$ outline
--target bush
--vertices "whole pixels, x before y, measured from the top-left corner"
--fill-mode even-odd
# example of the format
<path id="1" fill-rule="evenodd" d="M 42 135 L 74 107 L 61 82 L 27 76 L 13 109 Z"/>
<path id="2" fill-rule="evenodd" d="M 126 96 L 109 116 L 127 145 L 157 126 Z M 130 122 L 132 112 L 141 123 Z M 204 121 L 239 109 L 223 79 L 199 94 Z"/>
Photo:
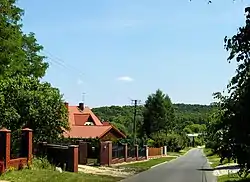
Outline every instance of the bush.
<path id="1" fill-rule="evenodd" d="M 155 145 L 155 141 L 151 139 L 150 138 L 147 142 L 147 146 L 150 147 L 154 147 Z"/>
<path id="2" fill-rule="evenodd" d="M 204 143 L 204 137 L 200 136 L 199 136 L 197 137 L 196 137 L 194 142 L 195 144 L 195 146 L 202 146 Z"/>
<path id="3" fill-rule="evenodd" d="M 178 152 L 186 147 L 188 143 L 188 139 L 185 135 L 174 133 L 172 133 L 168 135 L 167 140 L 167 144 L 169 151 L 171 151 Z"/>
<path id="4" fill-rule="evenodd" d="M 155 147 L 161 147 L 167 145 L 167 134 L 163 132 L 158 132 L 151 135 L 151 145 L 152 143 L 154 146 Z M 153 139 L 154 142 L 152 142 Z"/>
<path id="5" fill-rule="evenodd" d="M 30 167 L 33 169 L 56 169 L 54 168 L 56 167 L 51 164 L 50 163 L 47 159 L 46 157 L 40 157 L 38 158 L 34 158 L 32 161 L 32 163 Z"/>

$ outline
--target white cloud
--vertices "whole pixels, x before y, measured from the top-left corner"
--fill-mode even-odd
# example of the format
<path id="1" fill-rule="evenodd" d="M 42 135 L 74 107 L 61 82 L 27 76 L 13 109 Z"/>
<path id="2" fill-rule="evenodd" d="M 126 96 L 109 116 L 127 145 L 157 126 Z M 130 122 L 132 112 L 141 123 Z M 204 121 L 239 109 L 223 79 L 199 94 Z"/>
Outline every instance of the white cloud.
<path id="1" fill-rule="evenodd" d="M 84 82 L 80 79 L 78 79 L 77 82 L 78 85 L 82 85 L 83 83 Z"/>
<path id="2" fill-rule="evenodd" d="M 130 82 L 134 81 L 134 79 L 128 76 L 120 76 L 122 77 L 118 77 L 117 80 L 126 82 Z"/>

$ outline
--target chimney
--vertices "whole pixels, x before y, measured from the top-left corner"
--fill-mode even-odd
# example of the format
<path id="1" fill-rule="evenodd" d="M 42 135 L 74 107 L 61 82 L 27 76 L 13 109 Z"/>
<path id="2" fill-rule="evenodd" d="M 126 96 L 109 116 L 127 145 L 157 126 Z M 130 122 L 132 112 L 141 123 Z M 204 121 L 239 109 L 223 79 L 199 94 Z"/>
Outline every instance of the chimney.
<path id="1" fill-rule="evenodd" d="M 70 103 L 66 102 L 64 104 L 68 111 L 69 105 L 69 104 Z"/>
<path id="2" fill-rule="evenodd" d="M 82 112 L 84 109 L 84 103 L 79 103 L 79 108 Z"/>

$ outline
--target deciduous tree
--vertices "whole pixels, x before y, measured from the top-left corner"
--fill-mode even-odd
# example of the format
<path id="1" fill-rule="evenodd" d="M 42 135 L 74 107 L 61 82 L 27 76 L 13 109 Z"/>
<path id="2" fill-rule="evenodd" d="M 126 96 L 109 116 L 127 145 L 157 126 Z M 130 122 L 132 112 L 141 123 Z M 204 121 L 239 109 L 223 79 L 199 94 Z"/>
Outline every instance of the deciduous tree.
<path id="1" fill-rule="evenodd" d="M 228 96 L 224 97 L 219 95 L 222 101 L 221 106 L 223 111 L 223 115 L 221 117 L 221 123 L 219 129 L 223 131 L 222 136 L 222 147 L 220 148 L 223 152 L 221 157 L 229 157 L 235 159 L 239 164 L 243 172 L 244 171 L 248 171 L 250 168 L 250 122 L 249 124 L 250 118 L 250 101 L 250 43 L 250 8 L 246 8 L 246 25 L 239 28 L 237 34 L 230 38 L 226 37 L 225 40 L 225 46 L 226 50 L 230 52 L 228 59 L 229 61 L 236 60 L 237 64 L 236 75 L 232 78 L 230 83 L 228 86 Z"/>
<path id="2" fill-rule="evenodd" d="M 67 112 L 63 102 L 62 97 L 58 89 L 54 88 L 48 83 L 43 83 L 39 80 L 44 76 L 48 65 L 44 60 L 45 57 L 39 54 L 43 47 L 37 43 L 34 33 L 26 34 L 22 33 L 22 26 L 21 21 L 24 11 L 16 6 L 16 0 L 1 0 L 0 3 L 0 109 L 1 127 L 5 127 L 12 130 L 17 131 L 24 127 L 28 127 L 34 129 L 34 137 L 35 141 L 44 141 L 54 139 L 60 136 L 63 132 L 63 128 L 68 129 Z"/>
<path id="3" fill-rule="evenodd" d="M 44 62 L 44 57 L 38 53 L 44 48 L 37 43 L 34 33 L 26 34 L 22 33 L 22 28 L 21 19 L 24 13 L 23 10 L 16 6 L 16 0 L 1 0 L 0 5 L 0 77 L 9 77 L 18 75 L 29 76 L 40 78 L 44 76 L 47 68 L 48 68 L 48 64 Z"/>
<path id="4" fill-rule="evenodd" d="M 24 127 L 30 128 L 34 130 L 34 137 L 35 141 L 47 141 L 59 137 L 63 133 L 63 129 L 68 129 L 67 111 L 65 107 L 61 96 L 58 89 L 54 88 L 53 89 L 49 83 L 41 83 L 35 78 L 31 78 L 20 76 L 16 77 L 3 79 L 0 80 L 0 110 L 1 126 L 13 130 L 13 131 L 22 129 Z"/>

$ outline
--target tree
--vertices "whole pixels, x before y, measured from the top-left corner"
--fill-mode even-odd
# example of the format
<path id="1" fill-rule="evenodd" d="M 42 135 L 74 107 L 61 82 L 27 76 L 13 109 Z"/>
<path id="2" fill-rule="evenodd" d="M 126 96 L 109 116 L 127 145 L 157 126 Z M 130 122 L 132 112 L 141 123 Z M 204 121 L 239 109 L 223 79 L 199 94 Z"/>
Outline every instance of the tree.
<path id="1" fill-rule="evenodd" d="M 0 109 L 1 127 L 5 127 L 14 131 L 14 132 L 18 131 L 24 127 L 28 127 L 34 129 L 34 141 L 49 141 L 58 137 L 62 134 L 64 129 L 69 129 L 66 109 L 63 103 L 62 97 L 58 89 L 54 88 L 48 83 L 43 83 L 39 80 L 45 75 L 48 64 L 44 62 L 44 56 L 40 55 L 40 51 L 44 48 L 37 43 L 34 33 L 24 34 L 22 31 L 21 19 L 23 15 L 24 11 L 16 6 L 16 0 L 2 0 L 0 3 Z M 12 134 L 17 137 L 16 133 Z"/>
<path id="2" fill-rule="evenodd" d="M 220 148 L 221 153 L 223 158 L 228 157 L 233 159 L 237 161 L 241 167 L 241 171 L 246 172 L 245 174 L 247 175 L 250 168 L 250 126 L 249 122 L 250 120 L 250 101 L 250 58 L 249 54 L 250 50 L 250 7 L 245 9 L 246 13 L 246 25 L 240 28 L 236 35 L 231 38 L 225 37 L 225 46 L 226 50 L 230 53 L 228 58 L 229 62 L 236 58 L 238 65 L 236 70 L 236 74 L 231 80 L 228 86 L 228 96 L 223 96 L 219 93 L 216 94 L 221 100 L 221 108 L 223 112 L 222 116 L 220 118 L 221 121 L 218 129 L 222 131 L 222 144 Z"/>
<path id="3" fill-rule="evenodd" d="M 192 125 L 187 125 L 184 129 L 184 131 L 187 133 L 191 133 L 189 134 L 194 133 L 204 133 L 206 130 L 206 125 L 202 124 L 201 125 L 199 124 L 190 124 Z"/>
<path id="4" fill-rule="evenodd" d="M 36 39 L 33 33 L 27 35 L 22 32 L 21 27 L 22 29 L 21 19 L 23 15 L 24 11 L 16 6 L 16 0 L 2 0 L 0 3 L 0 66 L 0 77 L 6 77 L 19 75 L 37 77 L 35 78 L 40 78 L 44 76 L 47 68 L 48 68 L 48 64 L 42 61 L 46 58 L 38 53 L 44 48 L 36 42 Z"/>
<path id="5" fill-rule="evenodd" d="M 163 132 L 167 133 L 169 131 L 173 128 L 174 119 L 174 109 L 172 105 L 171 101 L 168 95 L 165 95 L 162 91 L 158 89 L 155 94 L 153 94 L 149 95 L 147 100 L 145 106 L 143 114 L 144 118 L 143 123 L 143 127 L 145 134 L 149 137 L 153 134 L 157 132 Z"/>
<path id="6" fill-rule="evenodd" d="M 52 87 L 47 83 L 40 83 L 37 79 L 20 76 L 19 77 L 9 78 L 0 80 L 0 109 L 1 127 L 8 127 L 8 129 L 15 131 L 27 127 L 33 129 L 35 142 L 44 141 L 50 141 L 59 137 L 63 133 L 64 129 L 69 129 L 68 125 L 68 121 L 67 112 L 58 89 Z"/>

